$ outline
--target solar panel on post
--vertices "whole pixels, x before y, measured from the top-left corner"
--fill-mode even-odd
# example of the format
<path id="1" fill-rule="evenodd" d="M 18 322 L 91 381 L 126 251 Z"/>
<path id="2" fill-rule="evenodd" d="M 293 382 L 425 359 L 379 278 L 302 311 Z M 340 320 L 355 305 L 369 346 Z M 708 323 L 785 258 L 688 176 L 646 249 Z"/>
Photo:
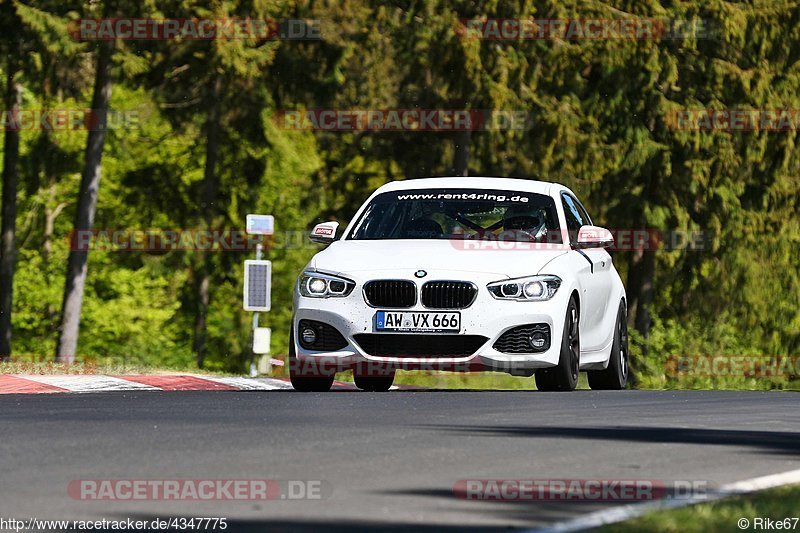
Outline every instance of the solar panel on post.
<path id="1" fill-rule="evenodd" d="M 267 260 L 245 260 L 245 267 L 244 294 L 244 309 L 248 311 L 263 311 L 265 312 L 270 310 L 271 283 L 271 262 Z"/>

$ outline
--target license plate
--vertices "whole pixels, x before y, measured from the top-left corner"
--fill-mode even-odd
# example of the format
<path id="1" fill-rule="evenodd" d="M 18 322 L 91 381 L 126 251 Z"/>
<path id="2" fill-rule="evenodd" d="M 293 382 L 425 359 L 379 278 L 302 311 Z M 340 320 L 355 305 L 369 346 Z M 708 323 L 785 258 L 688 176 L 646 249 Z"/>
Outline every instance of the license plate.
<path id="1" fill-rule="evenodd" d="M 376 331 L 423 332 L 429 332 L 460 331 L 460 312 L 409 312 L 387 311 L 378 311 L 375 316 Z"/>

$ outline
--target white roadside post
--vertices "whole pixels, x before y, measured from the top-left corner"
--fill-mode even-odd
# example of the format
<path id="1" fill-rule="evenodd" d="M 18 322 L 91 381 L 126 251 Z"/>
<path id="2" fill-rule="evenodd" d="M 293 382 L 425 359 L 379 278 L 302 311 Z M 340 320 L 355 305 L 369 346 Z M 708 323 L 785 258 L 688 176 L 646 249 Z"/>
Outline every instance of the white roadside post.
<path id="1" fill-rule="evenodd" d="M 271 372 L 270 349 L 270 342 L 271 332 L 270 328 L 259 328 L 259 312 L 266 312 L 270 311 L 271 289 L 271 262 L 267 260 L 262 260 L 263 252 L 263 245 L 259 242 L 256 247 L 256 255 L 255 260 L 245 260 L 244 265 L 244 285 L 243 292 L 244 310 L 253 312 L 252 331 L 252 343 L 253 359 L 250 366 L 250 374 L 253 378 L 260 373 L 267 373 Z M 274 234 L 274 217 L 270 215 L 262 215 L 248 214 L 246 218 L 246 230 L 247 234 L 270 235 Z"/>

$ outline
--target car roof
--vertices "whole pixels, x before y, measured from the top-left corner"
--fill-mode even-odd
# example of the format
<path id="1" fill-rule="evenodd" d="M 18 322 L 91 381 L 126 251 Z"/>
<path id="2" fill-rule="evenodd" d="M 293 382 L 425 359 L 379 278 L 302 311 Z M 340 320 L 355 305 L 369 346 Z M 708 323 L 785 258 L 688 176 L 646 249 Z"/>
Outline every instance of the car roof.
<path id="1" fill-rule="evenodd" d="M 431 177 L 389 182 L 379 188 L 375 194 L 386 192 L 419 189 L 459 188 L 506 190 L 535 193 L 549 195 L 553 189 L 569 190 L 561 184 L 518 178 L 488 177 Z"/>

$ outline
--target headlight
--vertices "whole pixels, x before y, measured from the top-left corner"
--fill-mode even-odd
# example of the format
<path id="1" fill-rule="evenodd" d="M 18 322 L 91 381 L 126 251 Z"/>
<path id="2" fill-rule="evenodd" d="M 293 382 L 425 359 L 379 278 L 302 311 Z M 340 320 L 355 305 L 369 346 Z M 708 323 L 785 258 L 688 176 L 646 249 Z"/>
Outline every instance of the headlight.
<path id="1" fill-rule="evenodd" d="M 562 281 L 559 277 L 551 275 L 540 275 L 493 282 L 487 285 L 488 290 L 496 299 L 526 301 L 542 301 L 551 299 L 555 294 L 559 287 Z"/>
<path id="2" fill-rule="evenodd" d="M 332 275 L 314 272 L 304 272 L 299 279 L 299 289 L 302 296 L 309 297 L 323 298 L 334 297 L 343 297 L 349 295 L 355 286 L 355 282 L 351 280 Z"/>

